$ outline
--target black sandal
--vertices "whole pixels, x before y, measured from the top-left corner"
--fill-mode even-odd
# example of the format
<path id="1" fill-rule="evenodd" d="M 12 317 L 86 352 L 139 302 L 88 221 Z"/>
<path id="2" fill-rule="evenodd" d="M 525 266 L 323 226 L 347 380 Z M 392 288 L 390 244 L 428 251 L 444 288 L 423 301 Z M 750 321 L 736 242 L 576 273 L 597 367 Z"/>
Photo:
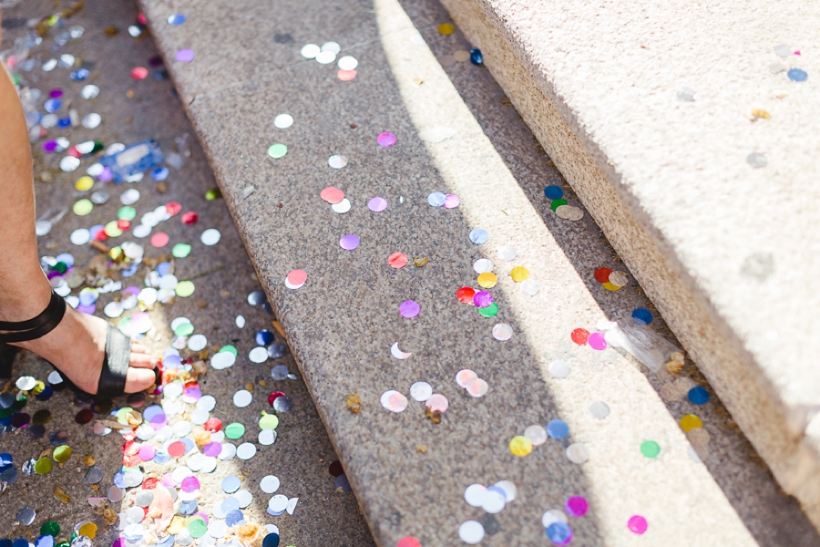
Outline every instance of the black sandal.
<path id="1" fill-rule="evenodd" d="M 11 378 L 14 359 L 20 348 L 8 344 L 34 340 L 46 335 L 58 325 L 65 315 L 66 303 L 64 299 L 52 291 L 51 299 L 47 308 L 35 318 L 19 322 L 0 322 L 0 331 L 6 331 L 0 335 L 0 378 L 5 379 Z M 106 341 L 104 362 L 98 384 L 96 398 L 112 398 L 125 393 L 126 376 L 130 363 L 131 339 L 124 334 L 120 330 L 109 324 Z M 60 371 L 61 375 L 66 378 L 65 374 Z"/>

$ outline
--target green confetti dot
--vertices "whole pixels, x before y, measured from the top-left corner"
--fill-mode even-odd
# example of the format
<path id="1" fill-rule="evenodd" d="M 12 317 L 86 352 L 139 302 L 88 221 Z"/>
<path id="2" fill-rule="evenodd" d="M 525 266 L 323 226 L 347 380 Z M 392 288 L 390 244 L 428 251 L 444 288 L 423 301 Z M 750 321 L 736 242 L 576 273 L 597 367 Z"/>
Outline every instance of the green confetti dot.
<path id="1" fill-rule="evenodd" d="M 93 209 L 93 204 L 90 200 L 86 199 L 81 199 L 76 202 L 73 207 L 73 212 L 78 216 L 85 216 L 91 213 Z"/>
<path id="2" fill-rule="evenodd" d="M 132 407 L 126 407 L 122 407 L 117 410 L 115 417 L 120 424 L 127 425 L 128 423 L 128 416 L 132 413 L 133 409 Z"/>
<path id="3" fill-rule="evenodd" d="M 50 535 L 55 537 L 59 534 L 61 529 L 59 523 L 52 521 L 48 521 L 41 526 L 40 531 L 40 535 Z"/>
<path id="4" fill-rule="evenodd" d="M 276 143 L 269 147 L 267 152 L 270 157 L 275 158 L 280 158 L 285 156 L 287 152 L 287 145 L 280 143 Z"/>
<path id="5" fill-rule="evenodd" d="M 53 456 L 54 460 L 58 463 L 64 463 L 69 460 L 73 453 L 73 450 L 67 445 L 63 445 L 55 448 L 53 452 Z"/>
<path id="6" fill-rule="evenodd" d="M 190 519 L 187 523 L 187 529 L 192 538 L 199 538 L 203 536 L 207 533 L 208 527 L 204 520 L 200 517 L 196 517 Z"/>
<path id="7" fill-rule="evenodd" d="M 117 217 L 118 219 L 129 220 L 127 221 L 133 220 L 136 216 L 137 212 L 135 208 L 130 206 L 124 206 L 118 210 Z"/>
<path id="8" fill-rule="evenodd" d="M 177 284 L 175 289 L 175 293 L 180 297 L 188 297 L 192 295 L 195 290 L 195 286 L 193 282 L 189 281 L 182 281 Z"/>
<path id="9" fill-rule="evenodd" d="M 640 448 L 641 452 L 645 457 L 650 458 L 655 458 L 659 455 L 661 450 L 659 445 L 656 441 L 648 440 L 642 443 Z"/>
<path id="10" fill-rule="evenodd" d="M 559 206 L 563 205 L 567 205 L 567 200 L 563 199 L 564 198 L 560 198 L 558 199 L 552 200 L 550 206 L 553 211 L 555 211 Z"/>
<path id="11" fill-rule="evenodd" d="M 194 331 L 194 325 L 189 322 L 187 323 L 178 324 L 176 328 L 173 333 L 177 336 L 187 336 L 191 335 Z"/>
<path id="12" fill-rule="evenodd" d="M 66 263 L 61 261 L 55 264 L 52 268 L 52 269 L 64 274 L 67 271 L 68 267 Z"/>
<path id="13" fill-rule="evenodd" d="M 52 470 L 53 466 L 53 462 L 50 458 L 46 457 L 42 457 L 35 462 L 34 467 L 34 471 L 39 475 L 43 475 L 48 474 Z"/>
<path id="14" fill-rule="evenodd" d="M 225 429 L 225 435 L 230 439 L 235 440 L 241 438 L 245 432 L 245 428 L 243 424 L 236 422 L 228 425 Z"/>
<path id="15" fill-rule="evenodd" d="M 177 243 L 172 249 L 172 255 L 176 258 L 182 258 L 186 257 L 190 255 L 192 249 L 191 245 L 184 243 Z"/>
<path id="16" fill-rule="evenodd" d="M 484 317 L 492 317 L 496 316 L 499 310 L 497 303 L 493 302 L 491 305 L 483 308 L 479 308 L 479 313 Z"/>
<path id="17" fill-rule="evenodd" d="M 259 426 L 261 430 L 270 429 L 276 429 L 279 424 L 279 420 L 276 415 L 264 413 L 259 422 Z"/>
<path id="18" fill-rule="evenodd" d="M 205 196 L 206 200 L 211 201 L 215 201 L 216 199 L 220 199 L 222 196 L 221 190 L 218 188 L 213 188 L 206 191 Z"/>
<path id="19" fill-rule="evenodd" d="M 238 352 L 234 345 L 224 345 L 218 352 L 218 353 L 225 352 L 229 352 L 236 356 L 238 355 Z"/>

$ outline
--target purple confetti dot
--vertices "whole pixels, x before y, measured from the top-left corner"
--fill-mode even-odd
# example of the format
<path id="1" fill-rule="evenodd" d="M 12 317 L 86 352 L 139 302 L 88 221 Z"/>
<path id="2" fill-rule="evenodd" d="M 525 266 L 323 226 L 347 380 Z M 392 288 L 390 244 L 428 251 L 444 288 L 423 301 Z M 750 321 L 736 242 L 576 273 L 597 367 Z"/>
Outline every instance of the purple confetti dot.
<path id="1" fill-rule="evenodd" d="M 589 346 L 596 350 L 602 350 L 607 349 L 608 345 L 605 339 L 604 333 L 600 332 L 596 332 L 591 334 L 588 338 L 587 342 Z"/>
<path id="2" fill-rule="evenodd" d="M 376 212 L 380 212 L 386 209 L 387 205 L 387 200 L 381 197 L 375 197 L 368 201 L 368 207 L 371 211 Z"/>
<path id="3" fill-rule="evenodd" d="M 493 296 L 489 292 L 483 291 L 477 291 L 473 297 L 473 304 L 480 308 L 484 308 L 489 306 L 494 302 Z"/>
<path id="4" fill-rule="evenodd" d="M 205 446 L 203 451 L 206 456 L 211 457 L 218 457 L 222 450 L 222 444 L 217 442 L 212 442 Z"/>
<path id="5" fill-rule="evenodd" d="M 49 96 L 52 98 L 58 98 L 62 97 L 63 93 L 63 89 L 57 88 L 50 91 Z"/>
<path id="6" fill-rule="evenodd" d="M 43 151 L 49 153 L 56 151 L 58 147 L 58 143 L 54 140 L 48 140 L 43 143 L 42 146 Z"/>
<path id="7" fill-rule="evenodd" d="M 354 250 L 359 246 L 360 242 L 360 238 L 353 234 L 349 234 L 341 237 L 339 244 L 342 249 L 349 250 Z"/>
<path id="8" fill-rule="evenodd" d="M 194 54 L 193 50 L 189 49 L 182 49 L 177 52 L 175 57 L 177 61 L 184 62 L 191 62 L 194 58 Z"/>
<path id="9" fill-rule="evenodd" d="M 396 142 L 396 136 L 388 132 L 386 132 L 379 135 L 377 139 L 378 144 L 383 147 L 388 147 L 393 146 Z"/>
<path id="10" fill-rule="evenodd" d="M 402 316 L 406 318 L 412 318 L 417 316 L 420 312 L 420 306 L 417 302 L 410 300 L 401 303 L 399 310 Z"/>
<path id="11" fill-rule="evenodd" d="M 565 506 L 567 513 L 574 517 L 579 517 L 584 516 L 588 512 L 589 506 L 588 501 L 584 497 L 578 496 L 574 496 L 567 499 Z"/>

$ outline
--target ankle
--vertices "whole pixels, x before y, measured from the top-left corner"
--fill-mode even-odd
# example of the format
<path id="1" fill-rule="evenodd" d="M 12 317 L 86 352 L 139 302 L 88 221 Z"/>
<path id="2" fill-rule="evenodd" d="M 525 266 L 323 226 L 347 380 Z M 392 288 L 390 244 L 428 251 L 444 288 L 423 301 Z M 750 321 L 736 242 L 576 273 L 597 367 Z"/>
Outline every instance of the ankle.
<path id="1" fill-rule="evenodd" d="M 29 280 L 20 286 L 5 282 L 0 283 L 0 316 L 0 320 L 17 322 L 32 319 L 44 311 L 48 305 L 51 297 L 51 287 L 43 275 L 42 282 Z"/>

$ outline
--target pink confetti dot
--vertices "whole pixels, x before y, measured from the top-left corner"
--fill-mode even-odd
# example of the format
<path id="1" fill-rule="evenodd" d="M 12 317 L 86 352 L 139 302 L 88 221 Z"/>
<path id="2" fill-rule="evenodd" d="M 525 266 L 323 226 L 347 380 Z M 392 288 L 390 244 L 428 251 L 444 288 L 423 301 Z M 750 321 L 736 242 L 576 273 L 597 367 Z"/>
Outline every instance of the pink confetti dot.
<path id="1" fill-rule="evenodd" d="M 589 506 L 588 501 L 584 497 L 578 496 L 573 496 L 566 501 L 565 506 L 567 513 L 575 517 L 579 517 L 584 516 L 588 512 Z"/>
<path id="2" fill-rule="evenodd" d="M 627 525 L 630 531 L 638 535 L 642 535 L 646 532 L 648 528 L 648 524 L 646 520 L 643 516 L 637 515 L 633 515 L 628 521 Z"/>
<path id="3" fill-rule="evenodd" d="M 401 303 L 399 310 L 401 315 L 406 318 L 412 318 L 418 316 L 420 312 L 420 306 L 417 302 L 410 300 Z"/>
<path id="4" fill-rule="evenodd" d="M 144 67 L 136 67 L 132 69 L 131 74 L 132 79 L 137 80 L 141 80 L 145 79 L 148 75 L 148 69 Z"/>
<path id="5" fill-rule="evenodd" d="M 336 204 L 341 202 L 345 196 L 344 192 L 334 187 L 325 187 L 320 193 L 320 197 L 325 201 L 332 204 Z"/>
<path id="6" fill-rule="evenodd" d="M 169 235 L 163 232 L 159 232 L 154 234 L 153 234 L 150 240 L 151 245 L 157 248 L 161 248 L 167 245 L 169 241 Z"/>
<path id="7" fill-rule="evenodd" d="M 337 75 L 338 79 L 342 81 L 349 81 L 354 80 L 357 74 L 356 70 L 338 70 Z"/>
<path id="8" fill-rule="evenodd" d="M 589 346 L 596 350 L 602 350 L 607 349 L 608 345 L 605 339 L 604 333 L 600 332 L 596 332 L 589 335 L 587 342 Z"/>
<path id="9" fill-rule="evenodd" d="M 387 132 L 378 135 L 377 140 L 378 144 L 383 147 L 389 147 L 393 146 L 396 142 L 396 137 L 394 134 Z"/>

